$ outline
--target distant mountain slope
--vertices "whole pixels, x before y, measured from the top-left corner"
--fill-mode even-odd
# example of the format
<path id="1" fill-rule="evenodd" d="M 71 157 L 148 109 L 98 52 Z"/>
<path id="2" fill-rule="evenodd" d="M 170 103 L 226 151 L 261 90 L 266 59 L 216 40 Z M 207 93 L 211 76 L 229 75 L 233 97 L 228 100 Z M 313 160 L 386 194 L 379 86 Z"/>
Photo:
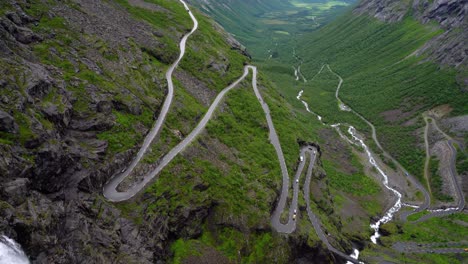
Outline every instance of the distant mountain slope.
<path id="1" fill-rule="evenodd" d="M 352 14 L 348 14 L 323 28 L 318 32 L 304 38 L 301 44 L 301 57 L 304 61 L 303 70 L 310 76 L 320 68 L 323 63 L 329 63 L 345 80 L 341 93 L 346 103 L 351 105 L 360 113 L 378 125 L 378 132 L 385 146 L 389 150 L 415 175 L 422 175 L 423 151 L 418 130 L 423 125 L 421 113 L 439 105 L 449 105 L 451 109 L 450 116 L 468 114 L 468 96 L 466 92 L 467 78 L 466 52 L 468 31 L 465 30 L 467 22 L 466 15 L 467 1 L 433 1 L 432 4 L 422 1 L 410 3 L 406 1 L 362 1 Z M 320 98 L 311 97 L 311 104 L 321 104 Z M 316 111 L 326 116 L 325 109 L 316 108 Z"/>
<path id="2" fill-rule="evenodd" d="M 256 35 L 255 31 L 259 29 L 259 17 L 263 14 L 276 11 L 290 5 L 287 0 L 230 0 L 226 1 L 208 0 L 189 0 L 190 3 L 197 7 L 203 12 L 209 15 L 218 21 L 229 33 L 236 34 L 236 38 L 244 44 L 249 41 L 252 37 Z"/>
<path id="3" fill-rule="evenodd" d="M 189 0 L 189 2 L 214 19 L 243 44 L 247 47 L 252 56 L 256 59 L 261 59 L 266 50 L 273 52 L 280 47 L 273 47 L 278 43 L 285 45 L 285 39 L 289 40 L 290 44 L 294 43 L 296 36 L 304 33 L 313 31 L 327 23 L 343 10 L 358 0 L 351 0 L 336 1 L 326 0 L 231 0 L 227 1 L 205 0 Z"/>
<path id="4" fill-rule="evenodd" d="M 468 63 L 467 60 L 468 54 L 467 50 L 468 36 L 468 0 L 455 0 L 433 1 L 425 0 L 403 1 L 383 0 L 385 1 L 365 0 L 360 2 L 359 6 L 355 9 L 355 13 L 360 14 L 368 14 L 386 22 L 395 22 L 402 21 L 405 16 L 412 16 L 423 24 L 436 23 L 444 29 L 444 33 L 431 40 L 427 44 L 415 51 L 417 55 L 426 54 L 430 58 L 442 64 L 458 67 L 467 67 Z"/>

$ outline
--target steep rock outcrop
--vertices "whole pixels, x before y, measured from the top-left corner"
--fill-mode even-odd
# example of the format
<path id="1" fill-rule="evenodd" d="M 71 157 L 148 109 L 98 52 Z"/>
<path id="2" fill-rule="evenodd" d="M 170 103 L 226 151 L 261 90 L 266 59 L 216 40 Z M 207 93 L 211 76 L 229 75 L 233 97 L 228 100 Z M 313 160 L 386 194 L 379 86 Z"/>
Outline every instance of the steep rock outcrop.
<path id="1" fill-rule="evenodd" d="M 165 69 L 178 57 L 178 41 L 188 29 L 190 20 L 183 6 L 173 3 L 167 4 L 167 8 L 142 1 L 103 1 L 99 0 L 39 1 L 8 0 L 0 2 L 0 227 L 0 233 L 13 238 L 21 244 L 33 263 L 153 263 L 171 259 L 170 244 L 180 238 L 196 238 L 202 234 L 204 222 L 217 203 L 211 196 L 201 203 L 171 209 L 170 213 L 156 213 L 148 208 L 161 200 L 178 199 L 172 194 L 164 194 L 157 198 L 143 194 L 138 203 L 141 208 L 130 208 L 125 205 L 108 203 L 102 196 L 102 186 L 117 172 L 128 165 L 155 119 L 166 93 Z M 197 79 L 194 100 L 208 105 L 217 92 L 209 88 L 217 75 L 217 81 L 229 74 L 233 64 L 237 62 L 235 76 L 241 75 L 242 61 L 233 62 L 228 52 L 209 53 L 201 49 L 196 51 L 203 54 L 213 75 L 204 78 L 196 77 L 186 69 L 180 69 L 184 76 L 176 75 L 178 85 L 184 86 Z M 130 12 L 137 6 L 139 12 L 156 12 L 149 17 L 165 18 L 166 23 L 159 28 Z M 230 38 L 225 49 L 243 59 L 241 45 Z M 221 40 L 227 35 L 221 28 L 209 28 L 211 34 Z M 201 31 L 193 42 L 201 47 L 208 44 L 195 42 L 206 38 Z M 202 193 L 209 188 L 200 182 L 195 190 Z M 188 115 L 178 121 L 187 123 L 193 117 Z"/>
<path id="2" fill-rule="evenodd" d="M 466 48 L 466 43 L 468 43 L 468 0 L 415 0 L 411 1 L 389 0 L 362 0 L 353 12 L 360 14 L 368 14 L 382 21 L 389 22 L 397 22 L 403 20 L 405 16 L 410 15 L 424 24 L 437 23 L 444 32 L 431 40 L 415 52 L 416 55 L 428 54 L 428 59 L 438 62 L 439 64 L 452 66 L 458 68 L 467 68 L 467 62 L 468 52 Z"/>

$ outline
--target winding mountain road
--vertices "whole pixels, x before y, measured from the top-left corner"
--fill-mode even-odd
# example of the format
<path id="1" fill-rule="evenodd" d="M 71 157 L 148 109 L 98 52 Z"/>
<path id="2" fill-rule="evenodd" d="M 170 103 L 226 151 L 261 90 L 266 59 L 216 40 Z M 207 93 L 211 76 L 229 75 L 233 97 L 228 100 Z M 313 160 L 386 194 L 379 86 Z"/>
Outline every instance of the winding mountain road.
<path id="1" fill-rule="evenodd" d="M 372 134 L 372 138 L 377 146 L 382 152 L 385 157 L 393 162 L 397 167 L 406 177 L 411 183 L 414 186 L 423 194 L 424 199 L 423 203 L 413 210 L 409 211 L 402 212 L 399 218 L 405 222 L 408 216 L 425 210 L 429 208 L 431 200 L 430 194 L 424 186 L 411 174 L 391 155 L 384 149 L 378 139 L 376 129 L 374 125 L 368 120 L 360 114 L 353 109 L 343 103 L 339 96 L 339 92 L 343 81 L 342 77 L 332 70 L 328 64 L 326 65 L 330 72 L 336 76 L 339 80 L 339 84 L 337 88 L 335 96 L 339 103 L 342 110 L 351 112 L 357 116 L 367 124 L 371 128 Z"/>
<path id="2" fill-rule="evenodd" d="M 342 77 L 332 70 L 328 64 L 326 65 L 330 72 L 336 76 L 339 80 L 339 84 L 337 88 L 335 96 L 338 101 L 341 109 L 343 107 L 348 110 L 344 111 L 350 111 L 357 116 L 362 120 L 371 128 L 372 134 L 372 138 L 376 145 L 381 150 L 383 154 L 386 158 L 391 160 L 397 167 L 407 178 L 411 183 L 414 186 L 423 194 L 424 198 L 423 203 L 414 210 L 409 212 L 402 212 L 399 218 L 405 221 L 409 215 L 425 210 L 430 206 L 430 195 L 426 188 L 411 174 L 409 174 L 407 170 L 391 155 L 384 149 L 378 139 L 376 129 L 374 125 L 368 120 L 360 114 L 353 109 L 345 105 L 339 97 L 339 92 L 343 81 Z"/>
<path id="3" fill-rule="evenodd" d="M 424 120 L 426 124 L 424 134 L 424 138 L 426 153 L 426 158 L 424 171 L 425 177 L 429 184 L 429 162 L 431 157 L 428 137 L 429 131 L 429 125 L 433 124 L 437 131 L 443 135 L 446 139 L 445 143 L 451 151 L 450 170 L 451 181 L 455 191 L 455 195 L 458 202 L 456 207 L 447 208 L 441 209 L 427 210 L 431 213 L 425 215 L 414 221 L 415 223 L 424 221 L 429 219 L 433 217 L 441 217 L 449 215 L 458 212 L 462 212 L 465 207 L 465 199 L 463 191 L 460 183 L 458 180 L 458 176 L 456 168 L 456 161 L 457 151 L 454 146 L 456 141 L 440 129 L 434 119 L 427 116 L 423 115 Z"/>
<path id="4" fill-rule="evenodd" d="M 197 20 L 190 10 L 188 6 L 183 0 L 179 0 L 188 12 L 194 24 L 192 30 L 188 33 L 184 35 L 180 42 L 180 53 L 178 58 L 170 67 L 166 73 L 166 78 L 168 85 L 168 93 L 161 109 L 158 119 L 153 127 L 146 137 L 137 155 L 127 169 L 124 172 L 114 176 L 110 181 L 106 183 L 103 189 L 103 194 L 105 198 L 111 201 L 116 202 L 127 200 L 137 194 L 155 175 L 152 173 L 146 176 L 142 182 L 125 192 L 119 192 L 116 190 L 118 185 L 130 174 L 141 160 L 153 141 L 159 133 L 161 129 L 173 100 L 174 94 L 174 87 L 172 79 L 172 74 L 184 56 L 185 52 L 187 39 L 198 29 L 198 22 Z"/>
<path id="5" fill-rule="evenodd" d="M 424 116 L 425 127 L 424 132 L 424 136 L 425 154 L 426 154 L 424 166 L 424 177 L 426 181 L 428 190 L 429 190 L 429 194 L 433 195 L 430 187 L 429 172 L 430 154 L 430 149 L 428 136 L 429 132 L 430 125 L 428 117 Z"/>
<path id="6" fill-rule="evenodd" d="M 257 98 L 265 114 L 269 130 L 269 138 L 270 142 L 274 147 L 278 157 L 283 177 L 281 196 L 278 204 L 271 218 L 273 228 L 281 233 L 292 233 L 296 228 L 296 221 L 293 216 L 298 211 L 299 179 L 305 166 L 305 155 L 309 154 L 309 164 L 304 192 L 305 196 L 309 198 L 310 192 L 310 185 L 312 173 L 316 157 L 317 149 L 311 146 L 302 147 L 300 151 L 301 159 L 294 181 L 292 203 L 289 209 L 288 223 L 284 224 L 280 222 L 281 213 L 283 212 L 287 201 L 289 186 L 289 177 L 285 161 L 280 142 L 271 117 L 269 107 L 263 99 L 257 85 L 257 68 L 249 65 L 245 66 L 243 75 L 230 85 L 221 91 L 210 106 L 207 112 L 190 134 L 158 161 L 157 167 L 145 176 L 142 181 L 137 183 L 125 191 L 121 192 L 116 189 L 122 181 L 131 174 L 134 169 L 141 160 L 151 144 L 159 133 L 172 102 L 174 95 L 174 88 L 172 78 L 173 72 L 185 54 L 186 40 L 198 29 L 198 22 L 187 5 L 183 0 L 179 0 L 185 7 L 194 23 L 192 30 L 183 37 L 180 43 L 180 53 L 179 57 L 166 73 L 166 77 L 168 84 L 168 94 L 165 100 L 157 121 L 145 139 L 143 144 L 137 155 L 128 168 L 122 173 L 116 175 L 107 182 L 103 189 L 103 194 L 106 199 L 113 202 L 119 202 L 128 200 L 144 189 L 146 185 L 150 182 L 181 152 L 201 133 L 224 97 L 227 93 L 245 79 L 251 69 L 252 73 L 252 87 Z M 353 263 L 358 263 L 358 261 L 333 247 L 329 242 L 321 227 L 319 220 L 313 213 L 310 207 L 310 199 L 306 198 L 307 202 L 307 213 L 319 237 L 326 245 L 329 250 Z"/>
<path id="7" fill-rule="evenodd" d="M 110 201 L 117 202 L 128 200 L 137 194 L 163 170 L 174 158 L 196 139 L 206 126 L 226 94 L 246 78 L 250 70 L 252 71 L 252 88 L 265 114 L 269 130 L 269 139 L 277 154 L 282 174 L 282 188 L 279 201 L 272 215 L 271 222 L 274 229 L 279 232 L 288 234 L 294 232 L 296 225 L 295 214 L 297 217 L 298 209 L 299 180 L 307 160 L 309 160 L 304 189 L 308 217 L 312 224 L 318 236 L 330 251 L 353 263 L 360 263 L 356 259 L 338 250 L 330 244 L 321 226 L 320 219 L 311 211 L 310 200 L 310 188 L 312 173 L 316 158 L 317 148 L 310 146 L 303 146 L 300 151 L 301 159 L 293 181 L 293 198 L 289 210 L 288 223 L 281 223 L 281 214 L 285 209 L 288 196 L 290 180 L 280 142 L 271 117 L 269 107 L 263 99 L 257 86 L 257 70 L 255 66 L 245 65 L 243 75 L 219 93 L 204 116 L 191 133 L 159 160 L 156 168 L 145 176 L 142 180 L 123 192 L 118 191 L 117 188 L 122 181 L 131 174 L 143 157 L 151 144 L 159 134 L 173 100 L 174 94 L 174 87 L 172 79 L 173 72 L 184 56 L 187 39 L 198 29 L 198 21 L 183 0 L 179 0 L 188 12 L 194 24 L 191 31 L 184 35 L 180 43 L 180 54 L 178 58 L 171 66 L 166 73 L 166 77 L 168 84 L 168 94 L 161 109 L 160 114 L 155 124 L 146 137 L 136 157 L 125 171 L 114 176 L 106 183 L 103 189 L 103 196 Z M 400 164 L 387 153 L 383 149 L 377 139 L 374 126 L 363 117 L 347 106 L 341 101 L 338 95 L 343 79 L 327 65 L 328 69 L 338 77 L 340 81 L 336 93 L 336 97 L 340 104 L 340 108 L 345 111 L 352 111 L 368 124 L 372 129 L 373 138 L 379 148 L 398 165 L 402 171 L 406 172 Z M 300 67 L 297 68 L 296 77 L 300 74 Z M 417 209 L 425 208 L 426 203 Z M 302 75 L 304 82 L 308 81 Z M 463 206 L 458 208 L 464 208 L 464 199 L 463 198 Z M 303 102 L 307 109 L 307 104 Z M 306 155 L 310 156 L 306 159 Z"/>
<path id="8" fill-rule="evenodd" d="M 306 179 L 304 185 L 304 195 L 307 207 L 307 211 L 308 217 L 313 226 L 316 233 L 319 238 L 326 246 L 328 250 L 345 259 L 349 262 L 358 264 L 363 262 L 360 262 L 355 258 L 335 248 L 328 240 L 328 238 L 321 226 L 321 223 L 317 216 L 312 211 L 310 203 L 310 188 L 313 169 L 315 163 L 316 155 L 316 149 L 310 147 L 306 150 L 310 155 L 310 161 L 308 169 L 306 175 Z"/>
<path id="9" fill-rule="evenodd" d="M 403 168 L 399 162 L 395 160 L 392 156 L 383 149 L 377 138 L 375 126 L 365 118 L 351 108 L 345 105 L 339 97 L 339 92 L 344 80 L 336 73 L 332 71 L 328 64 L 325 64 L 329 71 L 339 78 L 339 83 L 335 95 L 336 98 L 342 111 L 350 111 L 356 115 L 371 127 L 373 140 L 386 157 L 392 160 L 397 166 L 407 177 L 423 194 L 425 199 L 423 204 L 419 206 L 406 205 L 417 208 L 411 212 L 405 212 L 401 214 L 401 218 L 405 221 L 409 215 L 426 210 L 430 204 L 430 194 L 418 181 Z M 452 153 L 450 170 L 452 178 L 455 185 L 458 201 L 458 207 L 445 209 L 429 210 L 429 214 L 423 216 L 415 222 L 424 221 L 432 217 L 448 215 L 458 211 L 463 211 L 465 205 L 465 201 L 462 189 L 457 179 L 456 163 L 456 150 L 454 146 L 455 141 L 445 133 L 437 126 L 436 129 L 445 136 Z M 466 253 L 465 249 L 460 247 L 456 249 L 456 242 L 447 242 L 445 246 L 437 244 L 428 244 L 424 245 L 411 242 L 397 242 L 392 246 L 398 251 L 409 253 L 432 253 L 443 254 Z M 378 230 L 379 223 L 383 223 L 390 220 L 403 204 L 398 205 L 398 200 L 394 207 L 389 210 L 384 217 L 375 224 L 370 226 L 377 231 L 372 238 L 372 242 L 376 243 L 376 239 L 379 235 Z M 349 131 L 354 140 L 360 142 L 370 157 L 370 164 L 377 166 L 367 147 L 361 139 L 357 138 L 353 132 L 354 128 L 350 126 Z M 392 191 L 401 199 L 401 194 L 392 188 L 388 186 L 388 180 L 383 172 L 378 167 L 376 167 L 384 178 L 384 183 L 386 187 Z M 302 101 L 308 112 L 318 115 L 310 110 L 307 103 L 301 99 L 303 91 L 300 91 L 297 97 L 297 99 Z M 342 134 L 339 128 L 340 124 L 332 125 L 342 137 L 352 144 L 354 143 Z M 426 147 L 426 151 L 428 148 L 427 132 L 429 124 L 425 118 L 426 124 L 425 137 Z M 323 69 L 323 65 L 320 70 L 316 75 L 320 74 Z M 310 201 L 305 202 L 310 203 Z"/>

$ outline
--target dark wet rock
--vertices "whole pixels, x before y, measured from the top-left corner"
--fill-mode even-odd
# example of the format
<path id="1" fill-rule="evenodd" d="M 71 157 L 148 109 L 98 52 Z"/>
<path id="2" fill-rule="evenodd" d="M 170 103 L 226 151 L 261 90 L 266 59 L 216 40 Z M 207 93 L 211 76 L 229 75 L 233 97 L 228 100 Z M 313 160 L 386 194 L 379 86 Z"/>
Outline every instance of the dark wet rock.
<path id="1" fill-rule="evenodd" d="M 102 187 L 115 173 L 128 166 L 138 149 L 138 145 L 120 153 L 113 153 L 109 147 L 112 141 L 99 140 L 101 132 L 108 132 L 115 124 L 114 110 L 136 115 L 149 108 L 157 111 L 164 95 L 164 67 L 157 67 L 148 61 L 155 57 L 170 65 L 178 56 L 178 49 L 166 47 L 159 42 L 160 38 L 172 38 L 175 44 L 186 30 L 184 25 L 174 26 L 172 30 L 158 29 L 143 21 L 138 20 L 113 1 L 90 0 L 62 1 L 28 1 L 6 0 L 13 8 L 4 15 L 0 15 L 0 66 L 0 108 L 14 118 L 19 111 L 32 134 L 16 143 L 17 135 L 12 135 L 12 143 L 0 144 L 0 222 L 0 229 L 22 245 L 33 263 L 148 263 L 166 263 L 171 256 L 170 244 L 179 237 L 194 238 L 201 236 L 206 218 L 213 212 L 214 205 L 211 200 L 185 208 L 178 208 L 168 214 L 164 212 L 151 212 L 145 208 L 155 198 L 148 194 L 142 195 L 143 201 L 137 201 L 143 212 L 130 212 L 102 198 Z M 62 39 L 62 29 L 50 29 L 50 33 L 43 33 L 42 28 L 35 28 L 39 20 L 29 16 L 21 9 L 39 6 L 45 10 L 39 15 L 45 19 L 61 17 L 73 38 L 70 43 Z M 214 93 L 204 93 L 207 83 L 197 80 L 196 86 L 197 99 L 209 103 Z M 226 71 L 230 64 L 227 60 L 220 59 L 212 63 L 211 68 L 220 72 Z M 144 135 L 149 129 L 138 121 L 133 128 L 136 135 Z M 195 192 L 205 192 L 210 185 L 200 180 L 195 186 Z M 39 56 L 34 44 L 46 38 L 44 53 Z M 151 89 L 158 89 L 159 95 L 141 99 Z M 187 71 L 184 86 L 195 78 Z M 108 50 L 119 56 L 108 59 Z M 144 78 L 135 78 L 134 71 L 138 71 Z M 131 4 L 145 1 L 131 0 Z M 241 48 L 237 43 L 233 48 Z"/>
<path id="2" fill-rule="evenodd" d="M 0 157 L 0 174 L 4 181 L 8 181 L 18 177 L 28 177 L 32 166 L 28 162 L 28 161 L 21 157 L 24 153 L 20 147 L 16 146 L 2 145 L 0 143 L 0 151 L 2 154 Z"/>
<path id="3" fill-rule="evenodd" d="M 371 15 L 380 20 L 387 22 L 392 22 L 401 21 L 405 15 L 409 11 L 410 3 L 406 1 L 392 0 L 365 0 L 361 1 L 354 11 L 355 12 L 361 14 L 366 13 Z"/>
<path id="4" fill-rule="evenodd" d="M 206 106 L 209 106 L 218 93 L 206 87 L 206 84 L 194 77 L 185 71 L 181 69 L 177 69 L 174 73 L 174 75 L 179 81 L 183 83 L 184 87 L 189 93 Z"/>
<path id="5" fill-rule="evenodd" d="M 225 35 L 228 45 L 230 45 L 232 49 L 240 51 L 241 53 L 247 57 L 251 58 L 251 56 L 248 52 L 245 46 L 242 45 L 238 40 L 234 38 L 231 34 L 228 33 Z M 218 27 L 218 31 L 223 32 L 225 32 L 224 31 L 220 25 L 218 24 L 215 25 Z"/>
<path id="6" fill-rule="evenodd" d="M 153 33 L 153 35 L 160 38 L 164 37 L 164 33 L 158 30 L 154 30 Z"/>
<path id="7" fill-rule="evenodd" d="M 56 192 L 63 188 L 67 185 L 67 176 L 74 171 L 74 161 L 69 156 L 63 146 L 56 144 L 47 143 L 38 151 L 35 162 L 36 166 L 34 169 L 34 173 L 32 181 L 32 187 L 43 192 L 48 193 Z"/>
<path id="8" fill-rule="evenodd" d="M 40 36 L 36 34 L 32 31 L 26 28 L 18 28 L 18 30 L 16 34 L 15 33 L 15 38 L 21 43 L 26 44 L 30 44 L 36 42 L 40 42 L 43 40 Z"/>
<path id="9" fill-rule="evenodd" d="M 126 101 L 120 101 L 114 100 L 112 101 L 113 105 L 116 110 L 122 111 L 135 115 L 139 115 L 141 114 L 141 110 L 140 103 L 137 103 L 137 99 L 132 97 L 132 100 Z"/>
<path id="10" fill-rule="evenodd" d="M 112 102 L 108 101 L 101 101 L 97 103 L 97 111 L 106 114 L 110 114 L 112 112 L 113 106 Z"/>
<path id="11" fill-rule="evenodd" d="M 0 81 L 0 88 L 3 88 L 7 86 L 8 82 L 6 80 L 2 79 Z"/>
<path id="12" fill-rule="evenodd" d="M 34 42 L 38 42 L 42 41 L 42 38 L 38 35 L 28 28 L 15 25 L 14 23 L 9 20 L 1 19 L 0 20 L 0 26 L 2 27 L 12 36 L 19 42 L 23 44 L 30 44 Z"/>
<path id="13" fill-rule="evenodd" d="M 23 23 L 23 22 L 20 17 L 19 17 L 17 13 L 13 12 L 7 12 L 5 15 L 8 19 L 17 25 L 21 26 Z"/>
<path id="14" fill-rule="evenodd" d="M 1 110 L 0 111 L 0 131 L 11 133 L 17 133 L 19 128 L 18 129 L 18 125 L 15 123 L 15 119 L 9 114 Z"/>
<path id="15" fill-rule="evenodd" d="M 466 23 L 465 18 L 468 13 L 468 1 L 464 0 L 440 0 L 436 1 L 422 0 L 417 0 L 413 2 L 413 10 L 415 10 L 417 17 L 424 23 L 428 23 L 434 20 L 438 22 L 443 28 L 450 29 L 461 26 L 464 23 Z"/>
<path id="16" fill-rule="evenodd" d="M 48 94 L 51 88 L 51 82 L 45 78 L 44 77 L 46 76 L 40 76 L 36 77 L 33 77 L 29 78 L 27 82 L 28 82 L 27 87 L 26 89 L 29 95 L 33 97 L 41 98 Z"/>
<path id="17" fill-rule="evenodd" d="M 91 117 L 90 117 L 86 119 L 73 119 L 70 124 L 70 128 L 75 130 L 82 131 L 104 131 L 109 129 L 113 127 L 115 123 L 113 116 L 105 115 L 101 113 L 99 113 Z"/>
<path id="18" fill-rule="evenodd" d="M 46 117 L 47 118 L 53 122 L 57 124 L 59 124 L 63 126 L 68 126 L 71 116 L 71 111 L 66 111 L 63 113 L 60 112 L 58 106 L 53 104 L 49 104 L 42 110 Z"/>
<path id="19" fill-rule="evenodd" d="M 100 75 L 104 73 L 103 72 L 102 69 L 98 66 L 96 62 L 92 61 L 87 58 L 81 58 L 81 62 L 86 65 L 89 69 Z"/>
<path id="20" fill-rule="evenodd" d="M 84 179 L 79 183 L 78 188 L 83 191 L 88 192 L 100 192 L 103 185 L 109 179 L 109 175 L 113 175 L 130 162 L 134 155 L 134 151 L 127 151 L 125 152 L 116 154 L 114 158 L 111 162 L 106 163 L 97 170 L 91 173 L 90 177 Z"/>
<path id="21" fill-rule="evenodd" d="M 71 138 L 67 137 L 66 140 L 68 149 L 67 150 L 70 155 L 75 158 L 85 158 L 91 160 L 97 160 L 101 158 L 105 155 L 108 145 L 107 141 L 103 140 L 99 140 L 94 138 Z"/>
<path id="22" fill-rule="evenodd" d="M 28 15 L 23 11 L 20 9 L 15 12 L 9 11 L 10 12 L 6 12 L 5 16 L 14 23 L 19 26 L 23 26 L 29 23 L 36 22 L 38 20 Z"/>
<path id="23" fill-rule="evenodd" d="M 8 182 L 6 182 L 3 186 L 3 192 L 7 198 L 9 202 L 13 205 L 17 205 L 23 203 L 25 200 L 27 196 L 29 188 L 28 186 L 29 182 L 29 179 L 25 178 L 18 178 L 12 181 Z"/>
<path id="24" fill-rule="evenodd" d="M 196 185 L 195 185 L 193 189 L 196 191 L 202 191 L 200 192 L 207 190 L 209 188 L 209 184 L 204 183 L 200 183 Z"/>
<path id="25" fill-rule="evenodd" d="M 41 137 L 32 137 L 34 138 L 27 139 L 24 145 L 27 149 L 34 149 L 38 147 L 43 143 L 47 140 L 46 139 Z"/>

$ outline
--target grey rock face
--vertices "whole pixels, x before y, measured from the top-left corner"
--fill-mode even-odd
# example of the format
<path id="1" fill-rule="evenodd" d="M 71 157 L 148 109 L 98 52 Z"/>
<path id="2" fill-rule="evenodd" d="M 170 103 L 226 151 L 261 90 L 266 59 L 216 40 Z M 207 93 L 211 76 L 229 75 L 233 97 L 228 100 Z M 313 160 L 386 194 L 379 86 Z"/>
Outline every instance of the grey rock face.
<path id="1" fill-rule="evenodd" d="M 32 182 L 32 186 L 36 189 L 46 193 L 52 193 L 64 188 L 67 184 L 67 177 L 73 169 L 74 162 L 68 154 L 67 156 L 66 150 L 60 144 L 50 144 L 46 143 L 38 152 L 35 162 L 37 164 L 34 171 Z"/>
<path id="2" fill-rule="evenodd" d="M 8 182 L 6 182 L 3 186 L 3 191 L 8 198 L 9 196 L 9 202 L 14 205 L 18 205 L 24 202 L 27 196 L 27 193 L 29 189 L 28 185 L 29 183 L 29 179 L 27 178 L 18 178 L 12 181 Z"/>
<path id="3" fill-rule="evenodd" d="M 468 1 L 464 0 L 439 0 L 430 2 L 426 0 L 417 0 L 413 2 L 413 10 L 415 10 L 417 16 L 423 23 L 427 23 L 433 20 L 437 21 L 443 28 L 448 29 L 459 27 L 464 23 L 466 23 L 465 18 L 468 13 Z"/>
<path id="4" fill-rule="evenodd" d="M 466 46 L 468 42 L 468 0 L 414 0 L 411 5 L 410 1 L 392 0 L 363 0 L 357 7 L 354 12 L 358 14 L 367 14 L 385 22 L 394 23 L 402 20 L 407 14 L 411 13 L 414 18 L 425 24 L 436 22 L 445 32 L 427 43 L 416 52 L 416 55 L 426 54 L 430 60 L 436 61 L 440 64 L 456 67 L 467 67 L 467 62 L 468 52 Z"/>
<path id="5" fill-rule="evenodd" d="M 1 21 L 0 19 L 0 27 L 2 27 L 8 32 L 19 42 L 23 44 L 29 44 L 35 42 L 41 41 L 42 39 L 41 37 L 33 32 L 28 28 L 15 25 L 16 24 L 6 19 L 2 19 Z"/>
<path id="6" fill-rule="evenodd" d="M 8 134 L 6 140 L 0 142 L 0 232 L 7 234 L 21 244 L 33 263 L 162 263 L 172 255 L 169 246 L 178 237 L 190 238 L 200 236 L 204 222 L 212 210 L 212 204 L 189 205 L 170 214 L 148 212 L 146 206 L 155 201 L 145 197 L 140 202 L 142 210 L 128 214 L 117 205 L 107 202 L 102 196 L 102 186 L 116 173 L 129 164 L 138 149 L 138 142 L 124 150 L 114 151 L 115 141 L 131 138 L 140 141 L 149 130 L 149 115 L 135 123 L 132 117 L 148 113 L 148 109 L 157 112 L 165 95 L 164 65 L 152 63 L 156 58 L 171 65 L 178 55 L 176 45 L 186 29 L 184 25 L 173 25 L 170 32 L 165 28 L 158 29 L 142 20 L 136 19 L 115 1 L 91 0 L 56 1 L 37 1 L 0 0 L 12 9 L 0 17 L 0 134 Z M 216 93 L 207 88 L 207 81 L 197 80 L 191 92 L 208 105 Z M 221 75 L 230 66 L 225 61 L 214 59 L 211 64 Z M 49 26 L 43 22 L 59 17 L 65 28 Z M 34 13 L 37 6 L 45 9 L 36 19 L 23 12 Z M 171 38 L 175 46 L 164 47 L 159 38 Z M 187 71 L 181 80 L 188 82 L 196 79 Z M 158 5 L 134 0 L 127 2 L 147 6 Z M 201 183 L 196 190 L 201 192 L 209 188 Z M 243 49 L 240 45 L 233 42 L 233 49 Z M 173 12 L 158 8 L 155 12 Z M 117 120 L 116 110 L 123 118 Z M 164 194 L 162 199 L 174 198 Z M 126 121 L 134 125 L 127 127 Z"/>
<path id="7" fill-rule="evenodd" d="M 91 118 L 81 119 L 73 119 L 70 125 L 70 128 L 80 131 L 104 131 L 109 129 L 113 127 L 115 123 L 112 116 L 110 116 L 99 113 L 95 115 L 95 116 Z"/>
<path id="8" fill-rule="evenodd" d="M 11 133 L 17 133 L 18 131 L 18 126 L 15 122 L 14 118 L 12 116 L 5 112 L 1 110 L 0 111 L 0 131 Z"/>
<path id="9" fill-rule="evenodd" d="M 365 0 L 361 1 L 357 8 L 353 11 L 356 13 L 361 14 L 365 13 L 375 17 L 380 20 L 387 22 L 392 22 L 401 21 L 409 9 L 410 5 L 408 1 L 392 0 Z"/>

